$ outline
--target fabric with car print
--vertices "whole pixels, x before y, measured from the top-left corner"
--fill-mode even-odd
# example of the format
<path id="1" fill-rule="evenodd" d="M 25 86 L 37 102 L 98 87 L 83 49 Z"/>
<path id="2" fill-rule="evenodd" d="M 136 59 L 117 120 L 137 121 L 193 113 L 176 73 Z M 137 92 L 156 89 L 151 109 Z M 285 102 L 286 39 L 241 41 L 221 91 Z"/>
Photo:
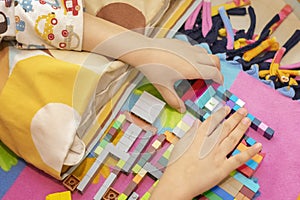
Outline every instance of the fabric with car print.
<path id="1" fill-rule="evenodd" d="M 51 49 L 56 48 L 70 50 L 76 50 L 80 51 L 82 46 L 83 28 L 83 9 L 82 0 L 0 0 L 0 40 L 4 38 L 10 38 L 14 37 L 18 43 L 18 47 L 24 49 Z"/>

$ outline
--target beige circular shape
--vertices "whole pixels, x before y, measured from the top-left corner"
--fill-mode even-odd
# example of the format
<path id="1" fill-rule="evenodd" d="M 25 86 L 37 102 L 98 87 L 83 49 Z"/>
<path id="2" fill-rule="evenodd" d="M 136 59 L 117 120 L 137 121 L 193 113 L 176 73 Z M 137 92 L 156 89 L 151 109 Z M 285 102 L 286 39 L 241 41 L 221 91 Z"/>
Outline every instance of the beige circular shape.
<path id="1" fill-rule="evenodd" d="M 43 107 L 36 113 L 32 119 L 30 128 L 33 141 L 43 161 L 50 167 L 57 171 L 61 171 L 61 169 L 66 159 L 68 163 L 76 163 L 80 161 L 84 153 L 85 147 L 82 141 L 77 139 L 76 132 L 80 122 L 80 116 L 76 110 L 69 106 L 65 104 L 59 103 L 49 103 Z M 76 157 L 72 151 L 72 160 L 71 162 L 68 155 L 74 145 L 76 146 Z"/>

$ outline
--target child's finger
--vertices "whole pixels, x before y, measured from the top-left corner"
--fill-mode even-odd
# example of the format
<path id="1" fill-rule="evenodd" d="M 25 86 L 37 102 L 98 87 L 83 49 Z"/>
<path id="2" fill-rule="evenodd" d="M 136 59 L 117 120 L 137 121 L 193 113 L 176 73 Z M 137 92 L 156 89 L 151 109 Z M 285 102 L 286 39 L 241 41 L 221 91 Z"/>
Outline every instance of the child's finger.
<path id="1" fill-rule="evenodd" d="M 163 86 L 158 84 L 154 84 L 156 88 L 162 96 L 167 103 L 173 108 L 177 110 L 179 111 L 177 112 L 184 113 L 186 110 L 186 108 L 183 102 L 177 94 L 174 88 L 168 87 Z"/>
<path id="2" fill-rule="evenodd" d="M 228 174 L 232 172 L 235 169 L 239 167 L 250 159 L 254 156 L 261 151 L 262 147 L 263 146 L 259 143 L 256 143 L 256 144 L 251 147 L 250 147 L 246 150 L 236 155 L 229 158 L 225 163 L 222 170 L 224 170 L 223 172 L 226 174 Z"/>
<path id="3" fill-rule="evenodd" d="M 241 121 L 247 114 L 247 110 L 244 108 L 240 108 L 238 111 L 233 114 L 218 127 L 218 128 L 222 129 L 222 133 L 220 139 L 220 141 L 223 141 L 232 131 L 237 126 L 238 126 Z"/>
<path id="4" fill-rule="evenodd" d="M 247 118 L 243 118 L 236 128 L 220 143 L 220 152 L 226 156 L 226 155 L 230 153 L 239 142 L 242 137 L 250 126 L 250 120 Z"/>
<path id="5" fill-rule="evenodd" d="M 225 118 L 229 113 L 230 111 L 230 107 L 226 106 L 224 106 L 212 115 L 206 119 L 203 123 L 203 129 L 206 135 L 209 136 Z"/>

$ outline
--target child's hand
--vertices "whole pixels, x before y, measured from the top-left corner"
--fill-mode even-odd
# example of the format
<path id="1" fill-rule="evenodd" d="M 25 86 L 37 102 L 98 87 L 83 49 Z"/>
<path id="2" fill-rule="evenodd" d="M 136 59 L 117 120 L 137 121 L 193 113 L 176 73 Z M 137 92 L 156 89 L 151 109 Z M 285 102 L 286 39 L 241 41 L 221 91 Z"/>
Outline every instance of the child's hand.
<path id="1" fill-rule="evenodd" d="M 151 196 L 151 200 L 162 199 L 178 199 L 188 200 L 208 190 L 220 182 L 234 170 L 244 163 L 260 151 L 262 147 L 261 144 L 256 144 L 247 150 L 229 158 L 226 157 L 234 148 L 238 143 L 250 124 L 249 119 L 245 117 L 247 112 L 243 107 L 222 123 L 224 119 L 228 114 L 230 110 L 228 107 L 223 107 L 218 111 L 202 123 L 197 120 L 188 132 L 175 146 L 170 158 L 168 167 L 167 167 L 163 176 L 153 192 Z M 216 141 L 214 146 L 208 152 L 204 157 L 200 155 L 203 148 L 206 148 L 204 144 L 211 142 L 211 138 Z"/>
<path id="2" fill-rule="evenodd" d="M 185 106 L 181 99 L 178 96 L 174 89 L 174 83 L 181 79 L 211 79 L 218 83 L 222 84 L 223 80 L 220 70 L 220 63 L 218 57 L 207 53 L 203 48 L 196 46 L 192 46 L 185 42 L 179 40 L 162 38 L 163 39 L 151 39 L 150 45 L 142 47 L 126 54 L 122 59 L 139 69 L 158 90 L 168 104 L 174 108 L 181 112 L 185 112 Z"/>

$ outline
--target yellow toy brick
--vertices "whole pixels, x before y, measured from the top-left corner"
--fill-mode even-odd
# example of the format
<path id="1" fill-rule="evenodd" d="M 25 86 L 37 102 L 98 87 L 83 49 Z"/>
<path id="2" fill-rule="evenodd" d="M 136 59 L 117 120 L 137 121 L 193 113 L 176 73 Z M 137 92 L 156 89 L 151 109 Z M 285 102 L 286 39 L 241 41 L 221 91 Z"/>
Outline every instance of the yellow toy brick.
<path id="1" fill-rule="evenodd" d="M 46 196 L 46 200 L 72 200 L 71 196 L 71 192 L 69 191 L 64 191 L 66 192 L 61 192 L 50 194 Z"/>

